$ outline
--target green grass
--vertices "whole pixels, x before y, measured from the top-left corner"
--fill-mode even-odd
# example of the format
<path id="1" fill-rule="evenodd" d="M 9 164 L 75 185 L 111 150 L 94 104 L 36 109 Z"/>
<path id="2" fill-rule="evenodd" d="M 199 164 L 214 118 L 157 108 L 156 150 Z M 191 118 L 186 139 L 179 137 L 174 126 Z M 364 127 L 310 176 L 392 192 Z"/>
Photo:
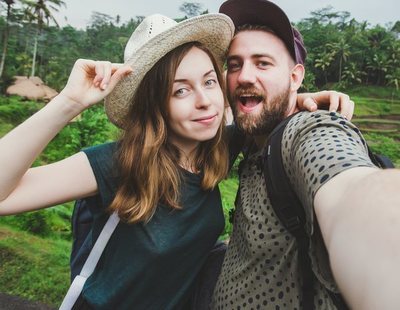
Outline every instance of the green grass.
<path id="1" fill-rule="evenodd" d="M 374 119 L 364 118 L 362 119 L 354 119 L 353 122 L 359 124 L 379 124 L 395 125 L 400 126 L 400 121 L 396 120 L 377 119 Z"/>
<path id="2" fill-rule="evenodd" d="M 398 169 L 400 166 L 400 143 L 393 138 L 387 135 L 380 134 L 380 133 L 369 132 L 362 134 L 368 142 L 368 144 L 372 150 L 374 152 L 378 154 L 382 154 L 390 158 Z M 399 135 L 395 136 L 398 137 Z"/>
<path id="3" fill-rule="evenodd" d="M 349 89 L 345 90 L 345 93 L 349 94 L 351 97 L 356 96 L 372 99 L 376 99 L 380 100 L 385 99 L 392 101 L 392 100 L 396 101 L 400 101 L 400 91 L 397 89 L 392 87 L 368 86 L 361 85 L 359 86 L 352 87 Z"/>
<path id="4" fill-rule="evenodd" d="M 351 98 L 355 103 L 355 115 L 359 116 L 370 115 L 381 115 L 400 114 L 400 102 L 395 102 L 393 103 L 387 100 L 376 100 L 374 99 L 355 96 L 351 96 Z"/>
<path id="5" fill-rule="evenodd" d="M 0 225 L 0 260 L 1 264 L 0 273 L 0 291 L 8 294 L 20 296 L 25 298 L 55 306 L 59 304 L 68 289 L 69 283 L 69 264 L 70 242 L 63 240 L 40 238 L 28 233 L 19 231 L 14 228 L 4 225 Z"/>

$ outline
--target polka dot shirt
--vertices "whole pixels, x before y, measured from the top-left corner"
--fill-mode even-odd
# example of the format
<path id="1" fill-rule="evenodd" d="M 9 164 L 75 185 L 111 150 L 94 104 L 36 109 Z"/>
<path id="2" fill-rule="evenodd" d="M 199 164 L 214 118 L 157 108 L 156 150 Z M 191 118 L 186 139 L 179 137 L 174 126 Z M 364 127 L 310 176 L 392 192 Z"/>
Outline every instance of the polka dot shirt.
<path id="1" fill-rule="evenodd" d="M 266 189 L 261 163 L 263 149 L 251 153 L 241 165 L 240 187 L 236 203 L 234 227 L 219 279 L 214 292 L 211 309 L 301 309 L 301 281 L 298 269 L 297 246 L 295 239 L 284 227 L 273 211 Z M 314 218 L 313 201 L 316 191 L 325 183 L 339 173 L 349 168 L 363 166 L 374 167 L 369 158 L 364 139 L 357 128 L 338 114 L 324 111 L 302 112 L 292 118 L 285 129 L 282 146 L 283 160 L 286 172 L 305 209 L 307 220 L 307 231 L 311 238 L 309 254 L 312 262 L 312 267 L 317 279 L 314 284 L 315 297 L 314 302 L 316 309 L 336 309 L 329 296 L 327 290 L 338 292 L 329 266 L 329 261 L 319 228 Z"/>

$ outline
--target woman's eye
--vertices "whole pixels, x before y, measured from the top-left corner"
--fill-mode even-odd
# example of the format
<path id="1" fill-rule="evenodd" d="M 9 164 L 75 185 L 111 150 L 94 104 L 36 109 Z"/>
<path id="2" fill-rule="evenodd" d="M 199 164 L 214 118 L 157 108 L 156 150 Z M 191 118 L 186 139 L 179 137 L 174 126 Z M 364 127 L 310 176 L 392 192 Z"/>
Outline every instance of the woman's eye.
<path id="1" fill-rule="evenodd" d="M 188 91 L 188 90 L 184 88 L 181 88 L 177 90 L 174 92 L 174 95 L 179 97 L 185 95 Z"/>
<path id="2" fill-rule="evenodd" d="M 218 83 L 217 82 L 215 79 L 210 79 L 206 81 L 205 84 L 205 85 L 209 87 L 214 85 Z"/>

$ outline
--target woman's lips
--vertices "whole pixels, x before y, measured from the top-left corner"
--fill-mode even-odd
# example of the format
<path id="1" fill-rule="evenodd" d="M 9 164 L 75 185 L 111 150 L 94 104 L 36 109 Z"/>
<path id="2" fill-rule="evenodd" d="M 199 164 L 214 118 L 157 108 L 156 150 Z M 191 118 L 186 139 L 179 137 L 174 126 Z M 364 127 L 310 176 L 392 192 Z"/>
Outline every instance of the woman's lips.
<path id="1" fill-rule="evenodd" d="M 213 115 L 211 115 L 198 118 L 193 120 L 195 122 L 202 124 L 209 124 L 213 122 L 217 117 L 217 114 Z"/>

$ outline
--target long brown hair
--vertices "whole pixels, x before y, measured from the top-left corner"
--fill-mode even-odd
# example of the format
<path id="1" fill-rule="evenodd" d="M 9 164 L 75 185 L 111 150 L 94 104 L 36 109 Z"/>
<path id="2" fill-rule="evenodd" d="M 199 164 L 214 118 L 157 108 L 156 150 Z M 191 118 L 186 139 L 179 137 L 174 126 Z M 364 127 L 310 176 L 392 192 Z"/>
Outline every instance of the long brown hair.
<path id="1" fill-rule="evenodd" d="M 178 47 L 167 54 L 153 66 L 151 70 L 146 74 L 138 88 L 126 120 L 126 125 L 119 144 L 118 161 L 120 173 L 120 184 L 115 198 L 110 206 L 111 210 L 116 211 L 122 220 L 132 223 L 142 221 L 146 222 L 150 220 L 159 202 L 172 208 L 180 209 L 180 196 L 181 170 L 179 166 L 181 153 L 169 140 L 168 113 L 168 103 L 172 93 L 172 88 L 177 68 L 184 57 L 192 47 L 196 47 L 207 53 L 213 64 L 220 85 L 225 95 L 223 76 L 219 64 L 209 50 L 197 42 L 191 42 Z M 207 190 L 213 189 L 226 174 L 228 169 L 228 156 L 227 147 L 222 136 L 225 119 L 224 117 L 215 137 L 210 140 L 200 143 L 195 152 L 194 168 L 202 173 L 202 189 Z"/>

